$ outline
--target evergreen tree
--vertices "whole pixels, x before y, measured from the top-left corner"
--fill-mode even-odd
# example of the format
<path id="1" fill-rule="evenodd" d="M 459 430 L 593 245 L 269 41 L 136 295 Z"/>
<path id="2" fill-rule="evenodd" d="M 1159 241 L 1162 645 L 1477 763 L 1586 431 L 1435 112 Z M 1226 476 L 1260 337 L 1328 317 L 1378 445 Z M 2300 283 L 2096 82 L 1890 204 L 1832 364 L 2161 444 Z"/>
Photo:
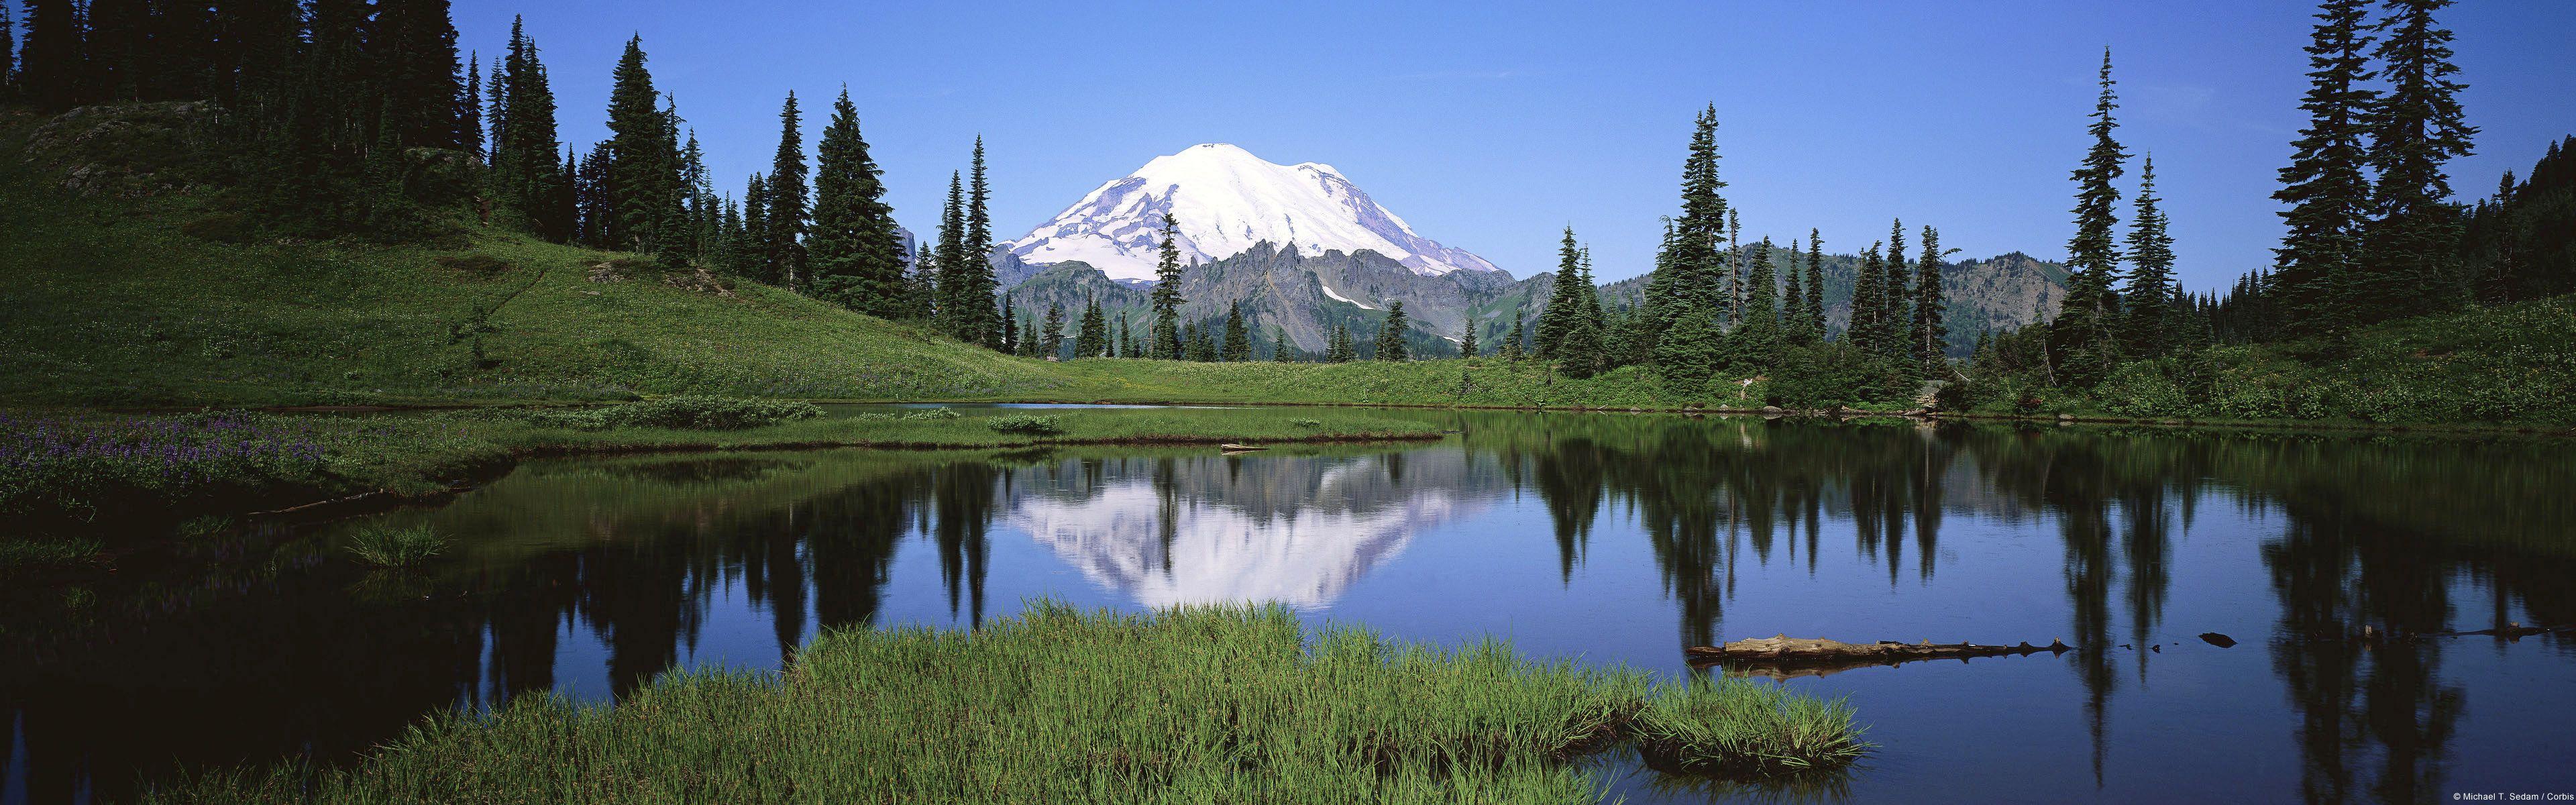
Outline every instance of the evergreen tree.
<path id="1" fill-rule="evenodd" d="M 1209 328 L 1196 321 L 1187 324 L 1184 340 L 1185 344 L 1186 359 L 1198 362 L 1217 362 L 1219 355 L 1215 337 Z"/>
<path id="2" fill-rule="evenodd" d="M 1251 359 L 1252 347 L 1248 329 L 1238 301 L 1230 304 L 1221 352 L 1221 359 L 1228 362 L 1246 361 Z"/>
<path id="3" fill-rule="evenodd" d="M 988 206 L 990 195 L 987 182 L 984 146 L 979 134 L 974 143 L 970 168 L 970 181 L 966 214 L 966 252 L 962 254 L 964 265 L 971 265 L 970 277 L 986 294 L 996 289 L 989 265 L 989 253 L 993 245 Z"/>
<path id="4" fill-rule="evenodd" d="M 1645 313 L 1652 325 L 1643 328 L 1649 339 L 1633 348 L 1651 353 L 1662 334 L 1671 332 L 1686 316 L 1718 316 L 1726 263 L 1718 249 L 1726 235 L 1730 209 L 1720 191 L 1727 185 L 1720 177 L 1715 137 L 1718 124 L 1713 104 L 1697 114 L 1683 169 L 1681 216 L 1669 223 L 1666 242 L 1645 293 Z M 1542 311 L 1537 340 L 1538 355 L 1550 358 L 1568 323 L 1563 317 L 1552 319 Z"/>
<path id="5" fill-rule="evenodd" d="M 1074 357 L 1078 359 L 1100 357 L 1108 349 L 1106 325 L 1103 310 L 1095 299 L 1087 297 L 1085 306 L 1078 323 L 1075 336 Z"/>
<path id="6" fill-rule="evenodd" d="M 1808 320 L 1805 329 L 1809 343 L 1822 343 L 1827 329 L 1825 287 L 1821 267 L 1821 243 L 1820 230 L 1811 228 L 1808 249 L 1806 275 L 1808 291 L 1805 314 Z"/>
<path id="7" fill-rule="evenodd" d="M 819 139 L 815 181 L 816 191 L 812 235 L 808 240 L 808 259 L 823 296 L 857 310 L 888 318 L 900 317 L 907 306 L 901 241 L 889 207 L 882 199 L 886 189 L 880 178 L 882 171 L 869 155 L 852 102 L 845 87 L 834 105 L 833 115 Z"/>
<path id="8" fill-rule="evenodd" d="M 952 171 L 951 181 L 943 208 L 937 239 L 937 262 L 939 315 L 949 333 L 967 343 L 984 343 L 988 340 L 980 334 L 986 331 L 979 311 L 984 309 L 965 273 L 960 256 L 967 252 L 963 187 L 961 175 Z"/>
<path id="9" fill-rule="evenodd" d="M 68 109 L 81 103 L 86 69 L 78 8 L 72 0 L 27 0 L 25 25 L 26 37 L 21 50 L 17 82 L 25 97 L 41 109 L 52 111 Z"/>
<path id="10" fill-rule="evenodd" d="M 1507 335 L 1500 349 L 1501 357 L 1516 363 L 1525 356 L 1525 333 L 1526 329 L 1525 310 L 1515 310 L 1511 329 Z"/>
<path id="11" fill-rule="evenodd" d="M 1802 274 L 1799 269 L 1799 254 L 1794 237 L 1784 251 L 1785 261 L 1782 272 L 1785 284 L 1781 302 L 1781 340 L 1784 345 L 1807 346 L 1813 343 L 1804 329 L 1807 319 L 1805 315 L 1806 295 Z"/>
<path id="12" fill-rule="evenodd" d="M 1555 275 L 1550 298 L 1540 314 L 1535 341 L 1535 354 L 1542 359 L 1555 359 L 1558 355 L 1558 348 L 1573 319 L 1579 317 L 1575 302 L 1584 296 L 1584 282 L 1580 277 L 1580 253 L 1571 226 L 1565 229 L 1560 248 L 1560 265 Z M 1683 305 L 1674 310 L 1688 309 L 1688 303 L 1677 303 Z"/>
<path id="13" fill-rule="evenodd" d="M 992 347 L 1006 354 L 1020 354 L 1019 343 L 1019 328 L 1015 310 L 1010 304 L 1007 295 L 999 300 L 999 317 L 1001 322 L 998 341 Z"/>
<path id="14" fill-rule="evenodd" d="M 1736 210 L 1730 209 L 1727 213 L 1727 228 L 1728 250 L 1722 265 L 1723 274 L 1718 285 L 1722 289 L 1720 297 L 1722 321 L 1733 322 L 1741 320 L 1745 284 L 1741 275 L 1745 261 L 1741 240 L 1741 223 Z"/>
<path id="15" fill-rule="evenodd" d="M 17 31 L 13 17 L 13 3 L 0 1 L 0 102 L 15 101 L 17 93 L 16 78 L 17 73 L 16 44 Z"/>
<path id="16" fill-rule="evenodd" d="M 1910 365 L 1917 367 L 1920 377 L 1931 379 L 1939 377 L 1947 363 L 1946 354 L 1948 333 L 1945 321 L 1946 305 L 1940 267 L 1947 254 L 1939 246 L 1938 231 L 1925 225 L 1921 237 L 1923 250 L 1916 263 L 1909 343 Z"/>
<path id="17" fill-rule="evenodd" d="M 469 54 L 468 67 L 468 79 L 462 101 L 457 111 L 461 136 L 461 147 L 478 163 L 483 162 L 488 152 L 480 99 L 483 92 L 479 53 Z"/>
<path id="18" fill-rule="evenodd" d="M 492 83 L 492 179 L 498 199 L 514 208 L 540 236 L 560 242 L 575 237 L 576 213 L 560 200 L 571 196 L 573 177 L 562 170 L 557 154 L 564 148 L 557 138 L 556 103 L 534 39 L 524 35 L 522 23 L 514 18 L 510 45 Z"/>
<path id="19" fill-rule="evenodd" d="M 372 27 L 367 31 L 368 73 L 389 115 L 385 123 L 396 128 L 394 140 L 404 147 L 458 148 L 463 142 L 457 113 L 463 78 L 448 0 L 377 0 Z M 163 14 L 180 6 L 176 3 L 167 3 Z M 155 43 L 156 51 L 170 47 L 168 43 Z"/>
<path id="20" fill-rule="evenodd" d="M 2144 357 L 2159 357 L 2167 353 L 2173 345 L 2182 312 L 2175 310 L 2172 295 L 2174 254 L 2165 216 L 2160 210 L 2154 184 L 2154 165 L 2151 154 L 2143 159 L 2133 221 L 2127 244 L 2132 267 L 2123 295 L 2125 307 L 2122 323 L 2129 354 Z"/>
<path id="21" fill-rule="evenodd" d="M 2115 208 L 2120 195 L 2112 182 L 2124 173 L 2125 152 L 2112 136 L 2116 106 L 2109 53 L 2106 49 L 2099 77 L 2100 93 L 2088 132 L 2095 140 L 2073 178 L 2079 185 L 2075 215 L 2076 232 L 2069 242 L 2067 293 L 2058 318 L 2050 325 L 2049 338 L 2060 384 L 2088 389 L 2106 375 L 2119 356 L 2116 322 L 2120 314 L 2120 301 L 2112 284 L 2119 271 Z"/>
<path id="22" fill-rule="evenodd" d="M 1377 337 L 1375 360 L 1384 361 L 1402 361 L 1409 360 L 1404 338 L 1404 331 L 1408 324 L 1401 300 L 1391 303 L 1388 315 L 1383 321 Z"/>
<path id="23" fill-rule="evenodd" d="M 1288 362 L 1294 359 L 1294 348 L 1287 340 L 1283 328 L 1274 326 L 1272 341 L 1272 361 L 1277 362 Z"/>
<path id="24" fill-rule="evenodd" d="M 1479 351 L 1476 334 L 1476 322 L 1471 311 L 1462 326 L 1462 334 L 1458 342 L 1461 358 L 1472 358 L 1479 357 Z"/>
<path id="25" fill-rule="evenodd" d="M 767 199 L 766 176 L 761 173 L 752 173 L 748 178 L 741 208 L 743 227 L 740 241 L 735 245 L 736 255 L 732 264 L 732 272 L 737 276 L 770 282 L 764 275 L 770 238 L 766 223 L 769 204 Z"/>
<path id="26" fill-rule="evenodd" d="M 1041 343 L 1039 350 L 1041 357 L 1057 358 L 1062 357 L 1065 337 L 1065 314 L 1061 303 L 1051 303 L 1043 321 Z"/>
<path id="27" fill-rule="evenodd" d="M 1133 358 L 1139 357 L 1137 346 L 1125 311 L 1121 311 L 1118 315 L 1118 321 L 1116 339 L 1116 353 L 1114 357 Z"/>
<path id="28" fill-rule="evenodd" d="M 2352 312 L 2351 286 L 2359 280 L 2362 226 L 2369 214 L 2371 186 L 2364 172 L 2367 145 L 2365 123 L 2377 94 L 2362 84 L 2370 78 L 2366 54 L 2373 39 L 2361 31 L 2368 0 L 2328 0 L 2321 4 L 2308 52 L 2311 85 L 2301 101 L 2310 121 L 2294 142 L 2292 162 L 2278 172 L 2283 185 L 2272 197 L 2291 206 L 2280 214 L 2288 226 L 2275 258 L 2272 286 L 2282 300 L 2286 324 L 2295 332 L 2318 332 L 2350 320 Z"/>
<path id="29" fill-rule="evenodd" d="M 1913 350 L 1909 343 L 1912 297 L 1910 282 L 1911 269 L 1906 257 L 1904 233 L 1901 218 L 1893 222 L 1884 264 L 1885 276 L 1880 286 L 1885 309 L 1876 319 L 1880 328 L 1874 339 L 1879 348 L 1879 354 L 1895 366 L 1913 364 Z"/>
<path id="30" fill-rule="evenodd" d="M 613 179 L 608 169 L 612 161 L 610 142 L 603 141 L 594 145 L 585 159 L 567 158 L 562 173 L 568 177 L 575 196 L 574 213 L 569 219 L 569 241 L 597 249 L 618 249 L 610 235 L 615 209 L 610 190 Z"/>
<path id="31" fill-rule="evenodd" d="M 2372 140 L 2365 159 L 2378 175 L 2371 206 L 2377 217 L 2365 227 L 2366 269 L 2353 282 L 2357 321 L 2366 323 L 2456 306 L 2466 291 L 2456 258 L 2460 229 L 2459 210 L 2447 200 L 2451 192 L 2443 165 L 2450 159 L 2469 154 L 2476 128 L 2466 124 L 2457 95 L 2466 85 L 2452 79 L 2459 69 L 2452 61 L 2451 32 L 2434 21 L 2434 12 L 2450 5 L 2451 0 L 2384 0 L 2386 15 L 2376 27 L 2382 36 L 2375 50 L 2387 88 L 2365 118 Z"/>
<path id="32" fill-rule="evenodd" d="M 150 46 L 146 29 L 150 7 L 146 0 L 88 0 L 82 22 L 86 24 L 83 39 L 85 61 L 83 103 L 139 101 L 149 80 L 145 74 L 149 61 Z"/>
<path id="33" fill-rule="evenodd" d="M 1775 268 L 1772 258 L 1773 243 L 1766 236 L 1752 247 L 1745 282 L 1745 300 L 1742 315 L 1736 328 L 1728 337 L 1728 347 L 1735 357 L 1734 365 L 1738 372 L 1748 374 L 1768 371 L 1777 364 L 1779 350 L 1783 341 Z"/>
<path id="34" fill-rule="evenodd" d="M 810 223 L 808 177 L 800 129 L 801 115 L 794 92 L 789 91 L 780 111 L 782 130 L 766 185 L 766 197 L 770 205 L 763 218 L 768 237 L 760 280 L 802 292 L 810 285 L 804 236 Z"/>
<path id="35" fill-rule="evenodd" d="M 1153 320 L 1148 350 L 1150 357 L 1165 359 L 1181 359 L 1183 345 L 1180 338 L 1179 308 L 1184 302 L 1180 295 L 1179 287 L 1182 275 L 1177 241 L 1176 220 L 1167 213 L 1162 216 L 1163 231 L 1156 276 L 1156 284 L 1150 295 Z"/>
<path id="36" fill-rule="evenodd" d="M 1880 251 L 1884 243 L 1875 242 L 1862 253 L 1859 266 L 1855 273 L 1849 316 L 1844 333 L 1844 340 L 1863 352 L 1874 355 L 1879 354 L 1880 346 L 1876 340 L 1881 329 L 1879 320 L 1886 308 L 1883 294 L 1884 260 Z"/>
<path id="37" fill-rule="evenodd" d="M 601 228 L 602 242 L 612 249 L 641 252 L 658 251 L 664 234 L 659 228 L 679 203 L 676 144 L 665 138 L 671 121 L 662 112 L 638 36 L 630 38 L 615 69 L 606 122 L 611 135 L 606 144 L 605 183 L 601 189 L 609 213 Z"/>

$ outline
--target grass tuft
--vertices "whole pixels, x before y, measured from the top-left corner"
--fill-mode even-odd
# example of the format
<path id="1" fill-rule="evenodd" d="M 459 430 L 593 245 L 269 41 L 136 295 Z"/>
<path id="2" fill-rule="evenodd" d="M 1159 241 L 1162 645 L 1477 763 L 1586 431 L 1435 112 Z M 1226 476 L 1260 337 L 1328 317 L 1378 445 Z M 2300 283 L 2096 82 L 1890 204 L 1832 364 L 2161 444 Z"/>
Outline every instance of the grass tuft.
<path id="1" fill-rule="evenodd" d="M 370 523 L 360 527 L 349 541 L 348 550 L 361 561 L 381 567 L 405 567 L 415 565 L 439 554 L 446 544 L 446 540 L 427 525 L 396 527 L 380 523 Z"/>
<path id="2" fill-rule="evenodd" d="M 1853 709 L 1842 699 L 1822 700 L 1792 693 L 1777 686 L 1742 679 L 1697 679 L 1663 687 L 1646 704 L 1635 720 L 1634 731 L 1643 749 L 1656 765 L 1733 778 L 1764 778 L 1844 766 L 1873 748 L 1859 738 L 1866 730 L 1852 726 Z"/>

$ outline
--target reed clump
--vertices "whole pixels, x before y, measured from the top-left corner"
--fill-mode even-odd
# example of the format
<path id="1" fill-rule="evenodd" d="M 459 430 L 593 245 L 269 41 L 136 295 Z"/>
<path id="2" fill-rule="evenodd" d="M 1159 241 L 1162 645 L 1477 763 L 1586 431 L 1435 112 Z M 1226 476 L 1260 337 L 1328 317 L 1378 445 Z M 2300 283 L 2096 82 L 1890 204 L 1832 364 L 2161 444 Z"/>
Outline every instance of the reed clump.
<path id="1" fill-rule="evenodd" d="M 949 802 L 1383 802 L 1574 803 L 1599 800 L 1601 783 L 1572 759 L 1620 741 L 1642 714 L 1671 698 L 1674 713 L 1708 713 L 1756 684 L 1725 680 L 1656 687 L 1642 671 L 1520 659 L 1503 643 L 1485 642 L 1454 650 L 1386 640 L 1363 629 L 1336 628 L 1309 637 L 1291 612 L 1279 607 L 1214 606 L 1124 616 L 1035 601 L 1024 614 L 973 633 L 919 629 L 839 631 L 817 639 L 782 674 L 672 673 L 612 706 L 577 706 L 555 698 L 522 699 L 487 716 L 434 718 L 353 769 L 222 774 L 153 796 L 171 802 L 381 801 L 724 802 L 775 801 Z M 1759 736 L 1692 745 L 1777 759 L 1801 748 L 1758 744 Z M 1816 719 L 1823 709 L 1775 707 L 1797 697 L 1778 693 L 1743 699 L 1789 719 Z M 1847 708 L 1841 721 L 1799 728 L 1851 733 Z M 1810 759 L 1808 768 L 1841 762 L 1830 756 Z"/>
<path id="2" fill-rule="evenodd" d="M 350 537 L 347 547 L 350 553 L 362 562 L 381 567 L 406 567 L 421 563 L 439 554 L 447 544 L 445 538 L 426 525 L 400 527 L 379 523 L 369 523 L 360 527 Z"/>

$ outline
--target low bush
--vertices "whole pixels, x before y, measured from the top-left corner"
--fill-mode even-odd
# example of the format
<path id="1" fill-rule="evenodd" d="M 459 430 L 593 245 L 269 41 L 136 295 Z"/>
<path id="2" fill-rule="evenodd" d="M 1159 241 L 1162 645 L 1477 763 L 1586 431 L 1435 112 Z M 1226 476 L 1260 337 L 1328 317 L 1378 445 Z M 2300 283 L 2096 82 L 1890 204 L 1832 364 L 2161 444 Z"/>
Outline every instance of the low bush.
<path id="1" fill-rule="evenodd" d="M 758 400 L 705 396 L 683 395 L 579 411 L 551 411 L 535 413 L 528 418 L 536 424 L 580 430 L 603 430 L 623 428 L 658 428 L 688 430 L 739 430 L 820 417 L 825 413 L 816 405 L 799 401 Z"/>
<path id="2" fill-rule="evenodd" d="M 995 432 L 1037 435 L 1047 435 L 1060 434 L 1064 430 L 1056 416 L 1011 415 L 991 418 L 986 425 Z"/>

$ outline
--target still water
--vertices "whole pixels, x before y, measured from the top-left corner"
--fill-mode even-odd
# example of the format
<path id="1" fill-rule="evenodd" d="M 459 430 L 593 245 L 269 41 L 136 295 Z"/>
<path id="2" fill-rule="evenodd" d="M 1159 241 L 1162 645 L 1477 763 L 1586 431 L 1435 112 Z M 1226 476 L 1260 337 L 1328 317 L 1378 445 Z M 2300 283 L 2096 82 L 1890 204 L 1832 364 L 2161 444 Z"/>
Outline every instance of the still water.
<path id="1" fill-rule="evenodd" d="M 238 531 L 139 556 L 94 579 L 0 590 L 0 802 L 111 801 L 175 770 L 303 756 L 341 763 L 430 712 L 545 692 L 608 702 L 672 667 L 775 668 L 817 630 L 923 624 L 961 628 L 1012 614 L 1032 596 L 1127 610 L 1196 602 L 1283 600 L 1313 623 L 1363 623 L 1393 636 L 1448 644 L 1501 635 L 1525 652 L 1689 674 L 1683 647 L 1768 635 L 2073 645 L 2069 653 L 1864 668 L 1785 681 L 1798 691 L 1850 698 L 1880 749 L 1846 778 L 1790 790 L 1687 785 L 1615 756 L 1599 763 L 1615 794 L 1643 802 L 1789 798 L 1876 802 L 2449 801 L 2455 792 L 2576 792 L 2576 642 L 2561 637 L 2355 642 L 2348 634 L 2576 623 L 2576 453 L 2566 441 L 1715 419 L 1630 415 L 1419 412 L 1461 432 L 1437 444 L 1287 448 L 1238 457 L 1180 449 L 759 453 L 538 460 L 443 507 L 381 516 L 430 524 L 459 542 L 420 573 L 366 572 L 335 547 L 350 524 Z"/>

